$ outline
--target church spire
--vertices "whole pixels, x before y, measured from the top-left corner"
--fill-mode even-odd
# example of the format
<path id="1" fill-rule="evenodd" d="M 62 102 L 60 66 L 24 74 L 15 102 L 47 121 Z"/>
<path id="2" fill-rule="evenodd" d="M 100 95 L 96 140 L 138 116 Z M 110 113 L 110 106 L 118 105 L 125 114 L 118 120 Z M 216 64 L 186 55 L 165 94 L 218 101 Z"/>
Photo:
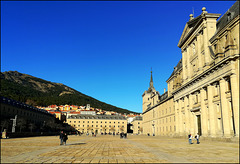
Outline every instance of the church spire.
<path id="1" fill-rule="evenodd" d="M 152 71 L 152 67 L 151 70 L 151 75 L 150 84 L 150 88 L 155 88 L 153 86 L 153 82 Z"/>

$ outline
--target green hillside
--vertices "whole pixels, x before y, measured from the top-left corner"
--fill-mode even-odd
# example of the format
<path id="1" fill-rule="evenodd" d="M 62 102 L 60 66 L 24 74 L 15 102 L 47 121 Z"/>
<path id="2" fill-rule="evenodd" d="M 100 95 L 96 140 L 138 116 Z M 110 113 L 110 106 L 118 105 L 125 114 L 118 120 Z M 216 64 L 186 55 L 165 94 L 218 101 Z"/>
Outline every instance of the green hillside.
<path id="1" fill-rule="evenodd" d="M 114 106 L 100 101 L 93 98 L 60 83 L 55 83 L 38 78 L 25 74 L 20 73 L 16 71 L 1 72 L 1 95 L 3 96 L 35 106 L 47 106 L 52 104 L 61 105 L 69 104 L 70 105 L 84 105 L 89 104 L 93 107 L 109 111 L 115 111 L 119 113 L 136 113 L 134 112 L 120 108 Z"/>

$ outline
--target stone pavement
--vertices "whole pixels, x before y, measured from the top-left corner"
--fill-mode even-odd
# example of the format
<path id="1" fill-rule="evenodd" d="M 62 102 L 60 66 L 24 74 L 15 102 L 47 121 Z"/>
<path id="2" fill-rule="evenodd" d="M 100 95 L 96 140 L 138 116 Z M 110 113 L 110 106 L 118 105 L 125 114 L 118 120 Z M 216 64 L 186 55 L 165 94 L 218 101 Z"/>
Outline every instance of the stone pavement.
<path id="1" fill-rule="evenodd" d="M 200 163 L 239 163 L 239 143 L 234 143 L 215 141 L 203 141 L 199 144 L 195 144 L 189 145 L 187 140 L 177 138 L 157 137 L 140 135 L 138 136 L 129 134 L 127 139 L 120 139 L 119 136 L 99 135 L 97 137 L 85 136 L 70 136 L 67 145 L 59 146 L 59 136 L 36 137 L 9 139 L 1 139 L 1 163 Z"/>

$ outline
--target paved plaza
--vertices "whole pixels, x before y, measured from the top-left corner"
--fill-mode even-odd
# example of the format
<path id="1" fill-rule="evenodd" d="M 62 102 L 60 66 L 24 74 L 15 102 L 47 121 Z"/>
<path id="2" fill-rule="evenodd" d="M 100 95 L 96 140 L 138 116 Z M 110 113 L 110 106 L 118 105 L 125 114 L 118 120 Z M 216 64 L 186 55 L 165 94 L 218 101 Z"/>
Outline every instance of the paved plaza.
<path id="1" fill-rule="evenodd" d="M 177 138 L 157 137 L 158 136 L 128 135 L 128 139 L 122 139 L 118 136 L 104 135 L 98 135 L 97 137 L 85 136 L 70 136 L 67 145 L 59 146 L 59 136 L 36 137 L 9 139 L 1 139 L 1 162 L 4 163 L 194 163 L 202 162 L 200 163 L 239 163 L 239 144 L 235 143 L 215 141 L 210 141 L 204 140 L 199 144 L 195 144 L 189 145 L 187 140 Z"/>

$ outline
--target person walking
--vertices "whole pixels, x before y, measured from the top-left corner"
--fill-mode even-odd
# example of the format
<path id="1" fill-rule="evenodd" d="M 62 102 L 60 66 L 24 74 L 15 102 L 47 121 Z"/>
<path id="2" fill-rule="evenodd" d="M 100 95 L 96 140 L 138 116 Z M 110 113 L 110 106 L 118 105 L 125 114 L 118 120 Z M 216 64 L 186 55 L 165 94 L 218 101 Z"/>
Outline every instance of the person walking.
<path id="1" fill-rule="evenodd" d="M 59 136 L 60 141 L 60 145 L 63 145 L 63 138 L 64 134 L 62 130 L 60 133 L 60 138 Z"/>
<path id="2" fill-rule="evenodd" d="M 196 136 L 197 144 L 201 143 L 199 141 L 199 137 L 200 137 L 198 133 L 197 134 Z"/>
<path id="3" fill-rule="evenodd" d="M 63 137 L 63 141 L 66 146 L 66 142 L 68 139 L 68 137 L 66 133 L 64 133 Z"/>
<path id="4" fill-rule="evenodd" d="M 192 141 L 192 135 L 190 134 L 188 135 L 189 143 L 189 144 L 193 144 Z"/>

